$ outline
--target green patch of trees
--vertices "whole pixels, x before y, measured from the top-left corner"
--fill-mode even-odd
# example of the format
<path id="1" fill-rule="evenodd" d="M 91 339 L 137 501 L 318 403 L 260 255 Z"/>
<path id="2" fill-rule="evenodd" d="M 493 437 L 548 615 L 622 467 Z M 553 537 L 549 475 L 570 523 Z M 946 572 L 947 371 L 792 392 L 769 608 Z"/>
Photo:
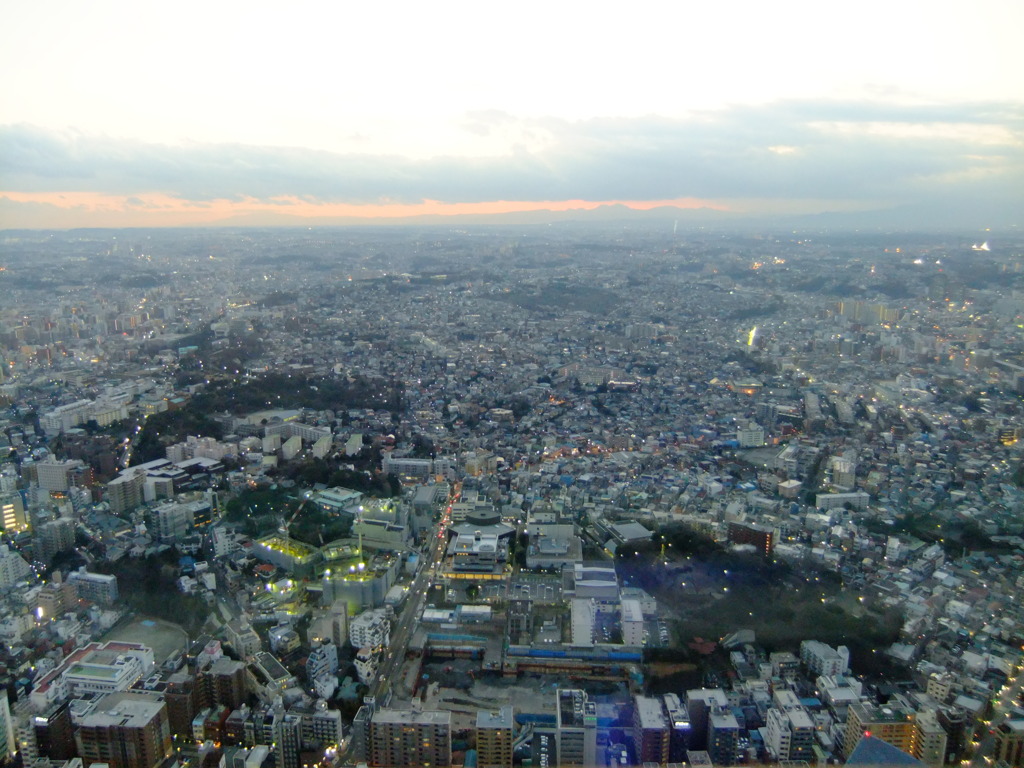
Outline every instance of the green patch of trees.
<path id="1" fill-rule="evenodd" d="M 236 414 L 249 413 L 269 408 L 280 409 L 309 408 L 316 410 L 340 410 L 354 408 L 369 408 L 397 413 L 401 411 L 403 386 L 400 381 L 356 376 L 352 380 L 342 377 L 316 377 L 274 372 L 251 379 L 240 380 L 236 379 L 212 380 L 206 389 L 191 400 L 192 407 L 206 413 L 227 411 Z"/>
<path id="2" fill-rule="evenodd" d="M 154 414 L 147 418 L 134 444 L 131 459 L 131 465 L 143 463 L 165 457 L 167 445 L 183 441 L 190 435 L 210 437 L 221 439 L 223 435 L 223 430 L 220 424 L 208 417 L 199 409 L 188 407 Z"/>
<path id="3" fill-rule="evenodd" d="M 204 600 L 195 595 L 187 595 L 179 591 L 175 583 L 178 576 L 177 556 L 172 550 L 161 554 L 138 559 L 125 558 L 116 562 L 100 561 L 95 566 L 99 572 L 112 574 L 117 577 L 122 601 L 132 610 L 139 614 L 171 622 L 180 625 L 193 637 L 198 635 L 209 613 L 209 607 Z"/>
<path id="4" fill-rule="evenodd" d="M 784 561 L 773 561 L 756 554 L 729 551 L 686 526 L 670 526 L 660 531 L 661 538 L 620 548 L 615 563 L 621 577 L 655 595 L 659 600 L 676 611 L 681 638 L 720 638 L 740 629 L 754 629 L 759 643 L 770 650 L 794 650 L 803 639 L 815 639 L 834 645 L 847 645 L 858 659 L 876 656 L 898 638 L 903 619 L 897 611 L 871 612 L 854 615 L 835 602 L 843 587 L 835 572 L 805 566 L 799 570 Z"/>

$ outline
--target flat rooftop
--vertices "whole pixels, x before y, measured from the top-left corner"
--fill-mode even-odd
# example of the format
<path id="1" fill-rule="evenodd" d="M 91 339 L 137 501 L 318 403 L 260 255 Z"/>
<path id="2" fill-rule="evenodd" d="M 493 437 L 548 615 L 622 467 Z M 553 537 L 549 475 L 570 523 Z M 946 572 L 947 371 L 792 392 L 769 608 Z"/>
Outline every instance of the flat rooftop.
<path id="1" fill-rule="evenodd" d="M 513 711 L 512 707 L 504 707 L 496 711 L 480 711 L 477 713 L 476 728 L 502 729 L 510 729 L 514 727 Z"/>
<path id="2" fill-rule="evenodd" d="M 451 712 L 434 710 L 424 711 L 387 709 L 381 709 L 374 713 L 372 722 L 380 724 L 439 725 L 451 725 Z"/>

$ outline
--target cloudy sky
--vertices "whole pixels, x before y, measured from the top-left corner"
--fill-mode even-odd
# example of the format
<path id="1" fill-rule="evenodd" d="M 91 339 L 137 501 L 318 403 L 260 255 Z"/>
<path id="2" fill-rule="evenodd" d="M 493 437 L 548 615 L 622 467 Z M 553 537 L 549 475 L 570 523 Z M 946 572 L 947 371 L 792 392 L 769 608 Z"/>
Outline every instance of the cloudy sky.
<path id="1" fill-rule="evenodd" d="M 1018 36 L 1024 27 L 1024 4 L 1018 0 L 863 0 L 855 5 L 814 1 L 535 2 L 329 2 L 55 0 L 5 4 L 0 22 L 0 228 L 203 224 L 227 221 L 303 223 L 417 215 L 590 208 L 615 202 L 642 209 L 668 205 L 754 215 L 895 209 L 939 221 L 957 211 L 977 227 L 1012 225 L 1024 210 L 1024 63 Z"/>

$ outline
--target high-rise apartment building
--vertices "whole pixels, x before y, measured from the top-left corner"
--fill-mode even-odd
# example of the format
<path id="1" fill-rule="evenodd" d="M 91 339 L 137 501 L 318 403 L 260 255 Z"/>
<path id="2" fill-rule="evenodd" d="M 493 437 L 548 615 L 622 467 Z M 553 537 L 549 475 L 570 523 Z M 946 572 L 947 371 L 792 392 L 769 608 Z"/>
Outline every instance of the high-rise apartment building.
<path id="1" fill-rule="evenodd" d="M 6 589 L 26 577 L 31 572 L 31 568 L 21 555 L 13 551 L 5 544 L 0 544 L 0 589 Z"/>
<path id="2" fill-rule="evenodd" d="M 66 702 L 53 708 L 47 712 L 35 715 L 32 721 L 38 756 L 48 758 L 52 760 L 67 760 L 76 756 L 76 747 L 69 703 Z"/>
<path id="3" fill-rule="evenodd" d="M 670 727 L 660 698 L 637 696 L 635 702 L 633 729 L 633 742 L 637 761 L 641 763 L 651 762 L 661 764 L 667 763 L 669 759 L 670 737 Z"/>
<path id="4" fill-rule="evenodd" d="M 104 497 L 110 507 L 111 514 L 118 515 L 131 511 L 142 503 L 146 476 L 144 471 L 137 469 L 133 470 L 127 470 L 109 482 L 104 493 Z"/>
<path id="5" fill-rule="evenodd" d="M 895 747 L 908 754 L 914 754 L 916 737 L 915 714 L 913 710 L 896 702 L 891 702 L 883 707 L 861 702 L 853 704 L 848 709 L 846 728 L 843 741 L 843 753 L 847 758 L 864 735 L 871 735 Z"/>
<path id="6" fill-rule="evenodd" d="M 784 689 L 777 689 L 773 697 L 773 705 L 766 713 L 766 733 L 765 744 L 773 760 L 786 761 L 810 761 L 813 757 L 813 749 L 815 741 L 815 728 L 812 720 L 794 692 Z"/>
<path id="7" fill-rule="evenodd" d="M 18 750 L 18 743 L 16 738 L 14 725 L 8 699 L 6 693 L 0 696 L 0 763 L 5 764 L 14 759 Z"/>
<path id="8" fill-rule="evenodd" d="M 35 532 L 34 541 L 35 559 L 47 565 L 57 553 L 68 551 L 74 548 L 75 522 L 69 518 L 58 518 L 42 524 Z"/>
<path id="9" fill-rule="evenodd" d="M 117 600 L 119 595 L 117 579 L 115 575 L 91 573 L 85 570 L 84 566 L 79 569 L 70 573 L 67 578 L 67 582 L 72 585 L 78 598 L 102 605 L 110 605 Z"/>
<path id="10" fill-rule="evenodd" d="M 247 695 L 244 662 L 222 657 L 217 659 L 196 674 L 196 684 L 200 706 L 205 707 L 217 705 L 226 706 L 230 709 L 237 709 L 245 702 Z"/>
<path id="11" fill-rule="evenodd" d="M 1024 720 L 1007 720 L 995 729 L 995 746 L 993 756 L 995 761 L 1017 768 L 1024 766 Z"/>
<path id="12" fill-rule="evenodd" d="M 724 707 L 728 705 L 728 700 L 723 689 L 705 689 L 690 689 L 686 695 L 686 705 L 691 725 L 691 742 L 688 749 L 699 751 L 706 751 L 707 744 L 709 721 L 709 713 L 713 707 Z"/>
<path id="13" fill-rule="evenodd" d="M 282 768 L 300 768 L 301 764 L 302 736 L 302 716 L 287 711 L 279 720 L 275 731 L 274 750 L 277 767 Z"/>
<path id="14" fill-rule="evenodd" d="M 915 724 L 915 736 L 913 756 L 929 765 L 938 766 L 944 765 L 947 748 L 947 733 L 939 721 L 935 710 L 922 710 L 916 713 Z"/>
<path id="15" fill-rule="evenodd" d="M 451 713 L 447 711 L 429 711 L 380 709 L 373 713 L 370 731 L 370 764 L 379 768 L 405 768 L 413 766 L 424 768 L 434 768 L 451 765 Z"/>
<path id="16" fill-rule="evenodd" d="M 671 729 L 669 762 L 677 763 L 686 762 L 686 754 L 691 741 L 691 725 L 689 713 L 676 694 L 672 693 L 663 695 L 663 703 L 668 723 Z"/>
<path id="17" fill-rule="evenodd" d="M 805 640 L 800 643 L 800 660 L 813 676 L 833 676 L 846 674 L 849 667 L 849 649 L 845 646 L 839 646 L 836 650 L 822 642 L 814 640 Z"/>
<path id="18" fill-rule="evenodd" d="M 72 483 L 71 476 L 74 471 L 84 469 L 83 461 L 70 459 L 62 461 L 52 458 L 35 463 L 37 481 L 40 488 L 53 493 L 66 493 Z"/>
<path id="19" fill-rule="evenodd" d="M 496 711 L 478 711 L 476 723 L 477 761 L 479 768 L 511 768 L 513 761 L 513 744 L 514 730 L 513 708 L 509 706 Z"/>
<path id="20" fill-rule="evenodd" d="M 156 768 L 171 752 L 171 738 L 166 707 L 164 703 L 142 694 L 121 692 L 105 696 L 98 701 L 93 711 L 80 719 L 76 735 L 77 751 L 85 763 L 106 763 L 112 768 Z"/>
<path id="21" fill-rule="evenodd" d="M 728 708 L 716 707 L 708 715 L 708 740 L 707 751 L 715 765 L 733 765 L 739 763 L 739 725 L 735 716 Z"/>

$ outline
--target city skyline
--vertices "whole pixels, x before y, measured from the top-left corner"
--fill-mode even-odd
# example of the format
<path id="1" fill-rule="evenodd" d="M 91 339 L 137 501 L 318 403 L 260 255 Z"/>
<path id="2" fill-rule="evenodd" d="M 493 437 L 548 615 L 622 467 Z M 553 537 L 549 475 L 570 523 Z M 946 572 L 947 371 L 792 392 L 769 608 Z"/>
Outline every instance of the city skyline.
<path id="1" fill-rule="evenodd" d="M 317 3 L 287 17 L 272 5 L 176 6 L 173 14 L 112 2 L 92 6 L 22 7 L 7 12 L 1 62 L 12 75 L 0 87 L 0 228 L 375 222 L 415 217 L 588 210 L 610 205 L 731 217 L 896 211 L 912 226 L 951 220 L 977 227 L 1015 225 L 1024 187 L 1020 69 L 1011 33 L 1024 19 L 1018 4 L 990 0 L 969 7 L 868 3 L 852 15 L 811 3 L 687 8 L 685 16 L 661 3 L 642 3 L 625 18 L 575 3 L 515 7 L 515 13 L 460 3 L 395 8 L 347 8 L 344 15 Z"/>

